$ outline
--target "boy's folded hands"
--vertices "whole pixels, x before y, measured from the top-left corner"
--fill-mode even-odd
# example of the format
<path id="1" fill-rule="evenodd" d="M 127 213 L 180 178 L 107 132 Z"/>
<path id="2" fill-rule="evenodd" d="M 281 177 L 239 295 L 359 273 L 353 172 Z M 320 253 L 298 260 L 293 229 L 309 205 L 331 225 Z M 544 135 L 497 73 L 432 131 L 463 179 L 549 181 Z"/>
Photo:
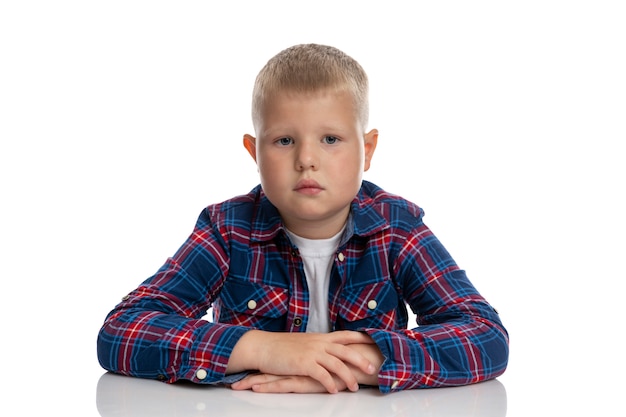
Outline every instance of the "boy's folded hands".
<path id="1" fill-rule="evenodd" d="M 259 392 L 325 392 L 334 393 L 347 389 L 351 391 L 358 390 L 359 384 L 378 379 L 376 375 L 382 361 L 382 356 L 370 337 L 364 333 L 353 331 L 340 331 L 329 333 L 302 333 L 270 332 L 251 330 L 244 335 L 235 346 L 230 358 L 228 373 L 250 370 L 259 371 L 230 386 L 237 391 L 249 389 Z"/>

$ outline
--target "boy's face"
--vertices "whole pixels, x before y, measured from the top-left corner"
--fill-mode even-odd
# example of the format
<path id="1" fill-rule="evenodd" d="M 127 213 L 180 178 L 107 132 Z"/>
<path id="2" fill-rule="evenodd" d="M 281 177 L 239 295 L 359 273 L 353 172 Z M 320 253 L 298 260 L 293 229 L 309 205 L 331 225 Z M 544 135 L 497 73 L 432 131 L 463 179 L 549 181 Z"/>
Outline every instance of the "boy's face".
<path id="1" fill-rule="evenodd" d="M 268 198 L 278 209 L 287 228 L 300 236 L 315 239 L 330 237 L 339 232 L 347 219 L 351 202 L 360 188 L 363 172 L 368 169 L 376 146 L 378 133 L 375 129 L 365 134 L 356 114 L 352 98 L 348 93 L 319 92 L 313 94 L 285 93 L 277 95 L 265 103 L 255 127 L 257 138 L 248 135 L 244 135 L 244 145 L 257 164 L 263 189 Z"/>

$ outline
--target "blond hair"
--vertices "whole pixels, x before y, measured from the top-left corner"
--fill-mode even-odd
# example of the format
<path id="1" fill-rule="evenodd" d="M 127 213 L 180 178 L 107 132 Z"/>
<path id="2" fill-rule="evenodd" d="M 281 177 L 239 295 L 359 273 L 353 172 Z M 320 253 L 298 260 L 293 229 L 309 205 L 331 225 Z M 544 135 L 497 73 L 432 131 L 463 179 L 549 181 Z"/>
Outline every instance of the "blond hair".
<path id="1" fill-rule="evenodd" d="M 336 93 L 349 93 L 353 98 L 357 117 L 360 121 L 364 130 L 367 125 L 369 113 L 368 94 L 368 79 L 366 73 L 358 62 L 340 50 L 330 46 L 315 44 L 303 44 L 290 47 L 280 52 L 269 60 L 259 73 L 254 84 L 252 106 L 252 117 L 255 127 L 260 117 L 264 102 L 273 96 L 282 92 L 305 93 L 313 93 L 326 90 Z"/>

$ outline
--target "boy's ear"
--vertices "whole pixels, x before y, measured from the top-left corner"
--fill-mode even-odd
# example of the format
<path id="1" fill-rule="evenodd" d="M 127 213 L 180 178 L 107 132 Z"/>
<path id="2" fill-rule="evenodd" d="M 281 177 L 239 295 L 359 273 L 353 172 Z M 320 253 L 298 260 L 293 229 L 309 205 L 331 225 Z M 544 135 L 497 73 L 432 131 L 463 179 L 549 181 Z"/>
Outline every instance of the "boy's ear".
<path id="1" fill-rule="evenodd" d="M 367 171 L 370 167 L 371 160 L 377 145 L 378 135 L 378 131 L 375 129 L 373 129 L 364 135 L 364 171 Z"/>
<path id="2" fill-rule="evenodd" d="M 243 144 L 246 149 L 250 155 L 254 160 L 256 163 L 256 138 L 248 134 L 244 134 L 243 140 Z"/>

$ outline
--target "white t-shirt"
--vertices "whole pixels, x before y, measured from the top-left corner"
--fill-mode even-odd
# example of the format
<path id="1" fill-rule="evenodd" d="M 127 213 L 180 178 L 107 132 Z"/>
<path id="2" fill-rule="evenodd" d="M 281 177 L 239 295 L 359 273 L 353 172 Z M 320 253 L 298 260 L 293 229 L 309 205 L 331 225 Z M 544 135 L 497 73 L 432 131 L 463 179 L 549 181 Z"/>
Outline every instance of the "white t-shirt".
<path id="1" fill-rule="evenodd" d="M 309 319 L 307 325 L 306 332 L 328 333 L 331 330 L 330 325 L 329 308 L 328 303 L 330 275 L 334 258 L 343 230 L 343 228 L 339 233 L 332 237 L 327 239 L 309 239 L 301 237 L 287 230 L 288 235 L 292 241 L 298 248 L 304 264 L 304 269 L 310 297 L 309 310 Z"/>

